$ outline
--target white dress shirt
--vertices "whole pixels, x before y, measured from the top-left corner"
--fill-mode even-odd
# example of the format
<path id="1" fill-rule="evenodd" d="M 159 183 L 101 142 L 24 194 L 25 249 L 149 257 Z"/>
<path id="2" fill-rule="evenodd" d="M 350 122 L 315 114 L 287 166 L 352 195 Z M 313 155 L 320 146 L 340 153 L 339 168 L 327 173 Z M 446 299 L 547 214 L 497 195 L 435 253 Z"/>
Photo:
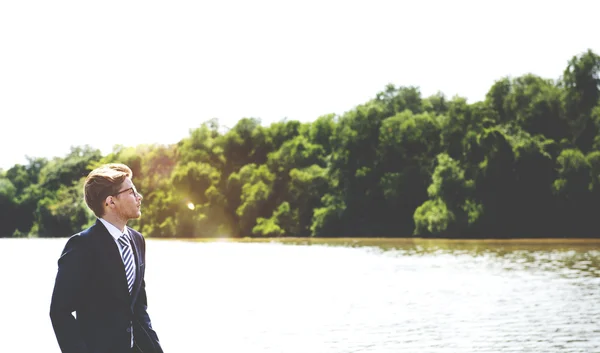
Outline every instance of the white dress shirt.
<path id="1" fill-rule="evenodd" d="M 126 235 L 130 236 L 129 232 L 126 226 L 123 231 L 119 230 L 117 227 L 105 220 L 101 218 L 98 219 L 105 225 L 105 226 L 114 239 L 114 240 L 118 247 L 122 259 L 123 261 L 123 251 L 122 246 L 118 240 L 123 234 L 128 234 Z M 134 275 L 133 277 L 135 283 L 136 274 L 134 270 Z M 130 241 L 130 246 L 132 249 L 131 243 Z M 133 249 L 132 252 L 133 254 Z"/>

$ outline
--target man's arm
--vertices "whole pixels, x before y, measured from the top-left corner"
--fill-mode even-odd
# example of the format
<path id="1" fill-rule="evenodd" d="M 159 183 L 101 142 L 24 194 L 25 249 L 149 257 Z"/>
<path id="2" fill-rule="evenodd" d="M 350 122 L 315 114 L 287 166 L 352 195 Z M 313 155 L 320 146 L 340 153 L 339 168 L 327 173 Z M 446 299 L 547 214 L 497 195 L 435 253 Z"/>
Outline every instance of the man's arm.
<path id="1" fill-rule="evenodd" d="M 75 235 L 69 239 L 58 261 L 58 271 L 52 296 L 50 310 L 50 316 L 58 343 L 63 353 L 82 353 L 89 352 L 82 338 L 76 321 L 72 314 L 73 311 L 76 311 L 82 298 L 83 287 L 87 267 L 87 255 L 84 246 L 82 237 Z"/>
<path id="2" fill-rule="evenodd" d="M 154 347 L 155 353 L 163 353 L 158 337 L 156 333 L 152 327 L 151 320 L 147 311 L 148 302 L 147 301 L 147 296 L 145 287 L 145 279 L 142 279 L 141 285 L 137 300 L 135 304 L 134 311 L 134 315 L 136 320 L 141 327 L 144 333 L 148 338 Z M 145 239 L 140 235 L 142 242 L 142 252 L 145 264 Z"/>
<path id="3" fill-rule="evenodd" d="M 148 337 L 153 345 L 156 353 L 163 353 L 158 337 L 156 333 L 153 329 L 149 315 L 147 311 L 147 299 L 145 287 L 145 282 L 143 279 L 142 282 L 139 294 L 134 310 L 134 314 L 137 321 L 140 325 L 144 332 Z"/>

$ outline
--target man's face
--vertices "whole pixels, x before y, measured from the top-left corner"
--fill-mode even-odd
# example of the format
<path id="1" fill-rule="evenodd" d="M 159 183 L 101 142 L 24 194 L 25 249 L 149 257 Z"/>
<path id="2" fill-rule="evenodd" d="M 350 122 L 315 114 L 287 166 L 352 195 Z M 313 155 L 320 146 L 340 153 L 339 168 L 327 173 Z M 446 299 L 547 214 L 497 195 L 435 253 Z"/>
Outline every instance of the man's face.
<path id="1" fill-rule="evenodd" d="M 142 195 L 137 192 L 130 178 L 126 178 L 123 183 L 122 183 L 118 193 L 113 197 L 113 201 L 116 207 L 115 210 L 120 217 L 125 220 L 136 219 L 141 216 L 141 205 Z"/>

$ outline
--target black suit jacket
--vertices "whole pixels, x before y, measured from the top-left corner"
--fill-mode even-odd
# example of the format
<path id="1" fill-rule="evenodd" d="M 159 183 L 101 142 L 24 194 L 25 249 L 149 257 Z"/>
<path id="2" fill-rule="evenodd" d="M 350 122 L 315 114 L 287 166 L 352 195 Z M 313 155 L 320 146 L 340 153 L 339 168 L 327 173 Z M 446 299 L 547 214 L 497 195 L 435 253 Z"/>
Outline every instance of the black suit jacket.
<path id="1" fill-rule="evenodd" d="M 131 353 L 130 323 L 133 323 L 135 343 L 145 353 L 163 353 L 156 333 L 152 328 L 151 321 L 147 311 L 147 301 L 144 278 L 145 270 L 145 240 L 141 234 L 128 227 L 136 266 L 136 277 L 131 296 L 128 289 L 124 266 L 119 249 L 114 239 L 99 219 L 93 226 L 69 238 L 58 261 L 58 270 L 51 302 L 50 315 L 58 343 L 63 353 Z M 71 312 L 77 313 L 75 318 Z"/>

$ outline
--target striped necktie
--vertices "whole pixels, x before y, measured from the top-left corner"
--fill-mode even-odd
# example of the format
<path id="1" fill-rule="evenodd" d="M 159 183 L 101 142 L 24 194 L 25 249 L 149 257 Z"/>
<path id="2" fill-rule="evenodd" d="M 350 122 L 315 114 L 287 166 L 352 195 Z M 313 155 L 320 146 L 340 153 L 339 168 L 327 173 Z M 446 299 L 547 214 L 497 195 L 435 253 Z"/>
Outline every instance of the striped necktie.
<path id="1" fill-rule="evenodd" d="M 123 259 L 127 281 L 130 294 L 132 290 L 133 286 L 135 271 L 135 264 L 130 244 L 129 240 L 126 234 L 123 234 L 118 240 L 122 247 L 122 251 Z"/>

